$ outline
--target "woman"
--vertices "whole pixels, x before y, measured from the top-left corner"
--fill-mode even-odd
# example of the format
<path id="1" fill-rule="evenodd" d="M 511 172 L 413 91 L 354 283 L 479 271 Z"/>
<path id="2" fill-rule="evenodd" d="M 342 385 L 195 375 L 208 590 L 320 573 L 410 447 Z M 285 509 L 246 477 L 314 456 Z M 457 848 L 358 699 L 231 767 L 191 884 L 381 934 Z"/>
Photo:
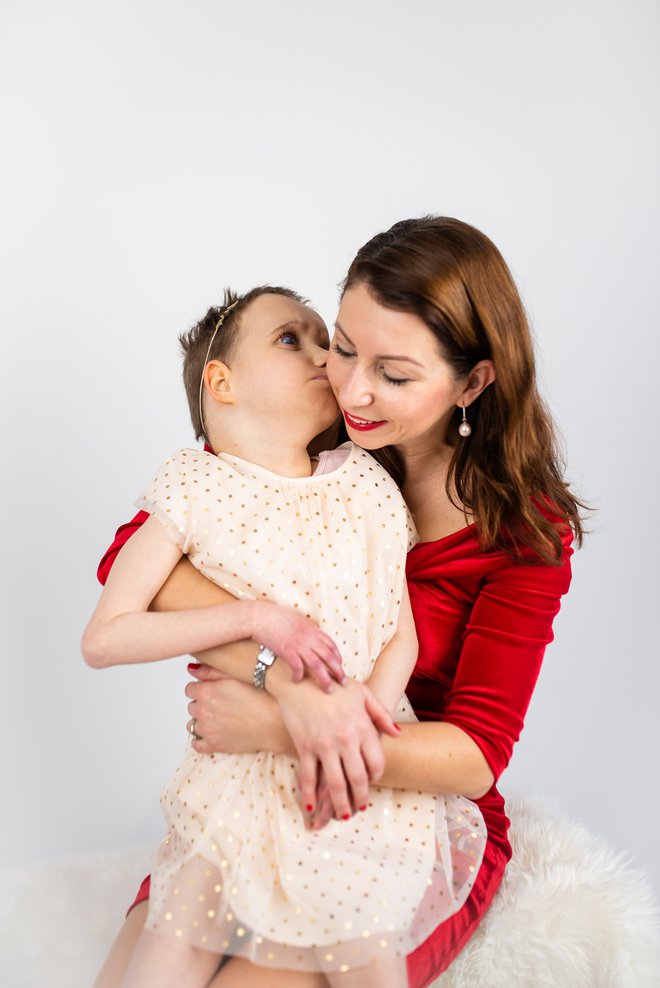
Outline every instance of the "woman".
<path id="1" fill-rule="evenodd" d="M 428 217 L 400 222 L 360 249 L 348 272 L 327 367 L 349 437 L 382 460 L 400 484 L 421 539 L 408 556 L 407 575 L 421 649 L 407 692 L 421 723 L 404 725 L 400 737 L 377 736 L 367 687 L 337 689 L 328 696 L 306 681 L 293 685 L 276 662 L 269 673 L 268 696 L 249 686 L 254 660 L 254 642 L 224 647 L 213 657 L 233 679 L 218 678 L 202 665 L 187 690 L 197 751 L 254 751 L 277 742 L 278 750 L 295 751 L 301 760 L 301 802 L 315 805 L 315 826 L 322 826 L 332 813 L 340 818 L 365 803 L 369 781 L 400 788 L 459 793 L 478 801 L 490 838 L 468 902 L 409 957 L 409 984 L 425 987 L 445 969 L 473 933 L 497 889 L 511 852 L 507 837 L 508 823 L 496 784 L 518 738 L 562 594 L 569 588 L 571 540 L 581 541 L 580 505 L 563 481 L 552 422 L 537 393 L 531 337 L 517 289 L 499 252 L 481 232 L 454 219 Z M 157 609 L 200 606 L 219 600 L 219 592 L 182 562 L 155 600 Z M 145 915 L 144 886 L 97 983 L 99 987 L 118 984 Z M 212 988 L 279 984 L 273 973 L 231 960 L 216 976 Z M 321 975 L 281 971 L 281 985 L 318 988 L 325 983 Z M 144 519 L 140 516 L 119 535 L 100 567 L 102 577 L 119 547 Z"/>

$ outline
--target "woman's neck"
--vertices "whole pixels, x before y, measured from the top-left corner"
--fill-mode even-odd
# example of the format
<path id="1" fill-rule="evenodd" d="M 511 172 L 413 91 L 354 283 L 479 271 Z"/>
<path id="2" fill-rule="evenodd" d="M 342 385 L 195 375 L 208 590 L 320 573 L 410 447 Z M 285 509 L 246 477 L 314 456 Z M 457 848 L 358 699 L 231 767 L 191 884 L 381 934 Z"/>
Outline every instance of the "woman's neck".
<path id="1" fill-rule="evenodd" d="M 435 541 L 462 529 L 472 522 L 473 518 L 450 501 L 446 488 L 447 473 L 453 452 L 451 447 L 444 445 L 430 451 L 401 451 L 405 463 L 406 477 L 402 492 L 413 517 L 421 541 L 428 542 Z"/>

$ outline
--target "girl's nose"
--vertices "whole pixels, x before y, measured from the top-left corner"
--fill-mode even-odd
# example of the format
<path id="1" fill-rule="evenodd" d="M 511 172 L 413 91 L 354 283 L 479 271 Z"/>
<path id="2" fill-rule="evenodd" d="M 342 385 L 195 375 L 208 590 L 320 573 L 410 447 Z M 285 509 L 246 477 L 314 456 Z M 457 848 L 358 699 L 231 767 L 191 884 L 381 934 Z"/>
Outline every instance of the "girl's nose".
<path id="1" fill-rule="evenodd" d="M 328 356 L 328 350 L 316 345 L 313 355 L 313 361 L 316 366 L 323 367 L 326 365 Z"/>

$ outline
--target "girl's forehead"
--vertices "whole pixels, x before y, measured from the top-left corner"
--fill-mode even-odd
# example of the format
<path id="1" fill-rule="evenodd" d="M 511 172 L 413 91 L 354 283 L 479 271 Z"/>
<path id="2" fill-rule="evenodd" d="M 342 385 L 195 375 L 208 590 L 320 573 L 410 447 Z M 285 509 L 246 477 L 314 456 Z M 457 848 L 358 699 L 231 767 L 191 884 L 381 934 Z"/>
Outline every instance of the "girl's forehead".
<path id="1" fill-rule="evenodd" d="M 328 331 L 325 323 L 319 314 L 310 307 L 286 296 L 271 294 L 264 294 L 253 301 L 245 312 L 245 326 L 246 334 L 254 339 L 262 339 L 280 331 L 288 329 L 304 333 L 309 333 L 322 339 L 327 339 Z"/>

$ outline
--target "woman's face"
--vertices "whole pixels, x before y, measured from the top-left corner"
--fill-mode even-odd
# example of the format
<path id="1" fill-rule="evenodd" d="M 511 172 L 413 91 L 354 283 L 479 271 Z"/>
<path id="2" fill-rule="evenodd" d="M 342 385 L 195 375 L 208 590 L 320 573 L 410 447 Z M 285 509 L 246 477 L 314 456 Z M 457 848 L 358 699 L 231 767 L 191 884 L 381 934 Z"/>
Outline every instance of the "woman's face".
<path id="1" fill-rule="evenodd" d="M 341 409 L 350 438 L 367 450 L 395 444 L 404 453 L 438 448 L 438 444 L 446 442 L 448 426 L 459 400 L 465 393 L 466 380 L 456 378 L 450 366 L 441 355 L 436 338 L 419 317 L 385 307 L 377 302 L 365 285 L 358 284 L 345 292 L 338 314 L 327 363 L 327 373 Z"/>

